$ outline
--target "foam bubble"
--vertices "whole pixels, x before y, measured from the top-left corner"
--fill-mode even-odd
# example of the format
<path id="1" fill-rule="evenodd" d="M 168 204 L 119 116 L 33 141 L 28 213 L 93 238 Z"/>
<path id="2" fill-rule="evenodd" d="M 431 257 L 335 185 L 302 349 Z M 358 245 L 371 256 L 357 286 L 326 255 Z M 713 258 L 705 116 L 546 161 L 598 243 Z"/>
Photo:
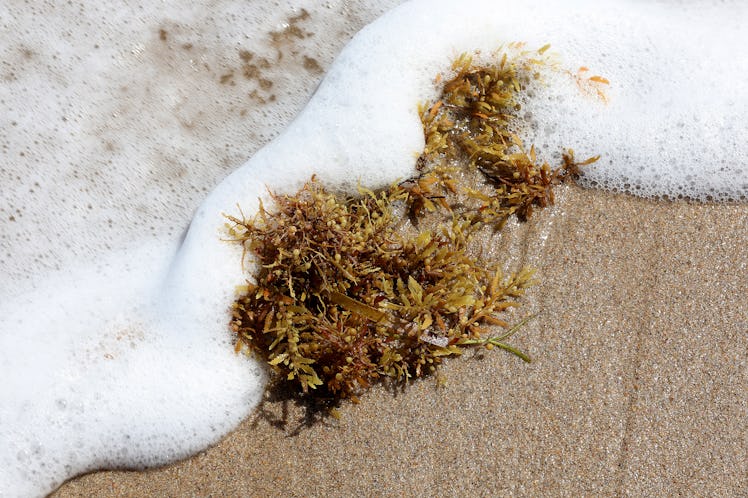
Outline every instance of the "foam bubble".
<path id="1" fill-rule="evenodd" d="M 356 25 L 380 7 L 333 5 L 329 12 L 308 2 L 312 22 L 299 9 L 279 17 L 270 3 L 219 3 L 215 9 L 142 5 L 142 14 L 93 6 L 80 13 L 67 4 L 56 11 L 11 13 L 19 36 L 1 47 L 13 67 L 4 69 L 4 145 L 19 166 L 1 172 L 11 186 L 3 191 L 3 247 L 7 252 L 0 309 L 0 441 L 0 479 L 8 496 L 42 494 L 73 474 L 101 466 L 148 466 L 181 458 L 210 444 L 237 424 L 257 402 L 264 380 L 258 365 L 232 354 L 225 323 L 235 284 L 243 282 L 238 249 L 221 241 L 222 214 L 240 202 L 245 213 L 254 212 L 266 186 L 292 191 L 313 174 L 342 188 L 385 185 L 411 174 L 423 139 L 416 103 L 435 97 L 433 79 L 458 53 L 480 49 L 485 58 L 500 44 L 520 40 L 535 48 L 550 42 L 568 73 L 549 71 L 522 108 L 529 122 L 521 133 L 548 158 L 571 146 L 580 157 L 602 153 L 604 160 L 589 169 L 587 184 L 652 196 L 743 199 L 748 189 L 746 150 L 746 59 L 729 55 L 733 47 L 743 46 L 746 8 L 741 2 L 705 2 L 694 5 L 626 1 L 502 2 L 483 0 L 457 2 L 417 0 L 403 4 L 360 32 L 338 57 L 310 102 L 299 112 L 307 86 L 292 86 L 299 73 L 312 76 L 333 57 L 323 47 L 346 36 L 343 26 Z M 610 80 L 607 104 L 580 91 L 573 74 L 581 64 Z M 175 253 L 182 224 L 219 177 L 252 152 L 252 158 L 215 188 L 196 212 L 182 247 Z M 272 18 L 270 43 L 256 19 Z M 42 13 L 48 24 L 30 30 Z M 91 40 L 89 25 L 104 26 Z M 281 125 L 298 112 L 296 119 L 281 133 Z M 74 19 L 74 30 L 56 29 Z M 45 261 L 51 243 L 55 257 Z"/>

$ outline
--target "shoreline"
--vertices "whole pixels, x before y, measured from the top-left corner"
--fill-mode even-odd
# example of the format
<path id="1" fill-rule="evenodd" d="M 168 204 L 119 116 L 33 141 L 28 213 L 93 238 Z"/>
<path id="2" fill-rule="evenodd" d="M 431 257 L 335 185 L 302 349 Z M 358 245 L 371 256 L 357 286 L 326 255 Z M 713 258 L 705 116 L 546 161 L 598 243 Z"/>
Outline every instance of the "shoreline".
<path id="1" fill-rule="evenodd" d="M 647 494 L 736 495 L 748 485 L 748 443 L 739 437 L 748 431 L 748 302 L 743 290 L 748 288 L 748 205 L 656 201 L 562 185 L 557 191 L 556 206 L 538 212 L 525 224 L 510 223 L 495 247 L 497 260 L 536 267 L 540 284 L 527 291 L 522 313 L 543 312 L 515 336 L 512 343 L 533 357 L 529 365 L 502 351 L 475 351 L 445 362 L 440 371 L 447 379 L 446 387 L 437 389 L 434 377 L 423 379 L 394 394 L 379 386 L 362 395 L 360 405 L 343 404 L 340 421 L 328 420 L 295 432 L 304 413 L 294 404 L 268 400 L 223 441 L 191 458 L 162 468 L 143 471 L 101 471 L 72 479 L 51 495 L 57 498 L 79 496 L 283 495 L 298 496 L 481 494 L 541 495 L 643 495 Z M 276 419 L 287 417 L 285 428 Z"/>
<path id="2" fill-rule="evenodd" d="M 67 481 L 54 496 L 310 495 L 563 494 L 673 494 L 736 495 L 748 489 L 748 401 L 748 296 L 748 204 L 705 204 L 649 200 L 563 187 L 553 209 L 539 211 L 527 225 L 515 225 L 496 242 L 492 259 L 537 267 L 541 284 L 529 290 L 521 313 L 543 312 L 512 338 L 512 344 L 534 357 L 530 366 L 501 351 L 471 353 L 442 366 L 448 387 L 438 390 L 434 379 L 426 379 L 397 394 L 379 387 L 341 410 L 343 419 L 296 430 L 304 413 L 297 407 L 270 400 L 216 445 L 180 463 L 142 472 L 95 472 Z M 357 1 L 323 5 L 260 2 L 242 6 L 227 1 L 209 8 L 177 5 L 113 11 L 107 5 L 8 7 L 19 36 L 7 41 L 6 155 L 9 159 L 2 206 L 2 269 L 11 297 L 19 287 L 69 267 L 69 262 L 92 262 L 128 241 L 155 236 L 174 241 L 212 187 L 286 127 L 303 106 L 346 41 L 364 25 L 401 0 L 376 3 Z M 28 434 L 41 438 L 60 428 L 79 434 L 56 421 L 35 426 Z M 42 360 L 34 371 L 52 377 L 65 370 Z M 53 333 L 50 341 L 30 342 L 35 353 L 61 336 Z M 653 133 L 655 141 L 667 143 L 668 133 Z M 278 418 L 286 416 L 289 422 L 279 429 Z M 200 395 L 197 404 L 212 411 Z M 646 153 L 643 165 L 658 153 Z M 692 164 L 708 164 L 688 156 Z"/>

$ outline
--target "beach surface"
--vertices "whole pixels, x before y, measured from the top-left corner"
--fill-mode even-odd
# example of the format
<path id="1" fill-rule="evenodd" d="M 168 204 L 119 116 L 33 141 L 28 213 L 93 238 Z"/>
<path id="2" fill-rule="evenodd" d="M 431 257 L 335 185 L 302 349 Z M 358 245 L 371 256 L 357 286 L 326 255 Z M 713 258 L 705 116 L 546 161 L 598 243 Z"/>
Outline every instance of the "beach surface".
<path id="1" fill-rule="evenodd" d="M 396 392 L 378 386 L 339 410 L 341 417 L 308 424 L 306 410 L 278 392 L 268 392 L 259 408 L 221 442 L 186 460 L 158 469 L 98 471 L 69 480 L 54 493 L 54 497 L 187 496 L 748 496 L 748 205 L 656 201 L 565 185 L 556 191 L 556 206 L 537 212 L 527 223 L 510 222 L 500 236 L 482 241 L 486 254 L 513 269 L 526 265 L 536 268 L 539 284 L 529 290 L 515 319 L 539 312 L 510 342 L 533 357 L 530 365 L 505 352 L 478 350 L 445 362 L 440 371 L 444 386 L 432 376 Z M 0 289 L 4 299 L 48 275 L 126 245 L 160 237 L 177 243 L 206 194 L 276 135 L 298 114 L 347 40 L 399 0 L 308 2 L 238 2 L 226 0 L 204 5 L 113 8 L 108 4 L 37 6 L 35 10 L 13 1 L 0 14 L 14 35 L 3 40 L 3 99 L 3 195 L 0 211 L 0 281 L 14 283 Z"/>
<path id="2" fill-rule="evenodd" d="M 269 392 L 260 408 L 219 444 L 183 462 L 155 470 L 97 472 L 69 481 L 54 494 L 55 498 L 93 496 L 629 496 L 744 496 L 748 490 L 748 311 L 748 206 L 659 202 L 572 187 L 559 188 L 555 207 L 538 212 L 527 224 L 511 224 L 505 233 L 491 242 L 496 259 L 537 268 L 540 284 L 528 291 L 522 312 L 541 312 L 511 341 L 534 358 L 529 365 L 504 352 L 480 350 L 446 362 L 440 370 L 448 382 L 441 388 L 433 377 L 421 380 L 398 392 L 375 388 L 363 396 L 359 405 L 343 404 L 340 418 L 306 425 L 304 408 Z"/>

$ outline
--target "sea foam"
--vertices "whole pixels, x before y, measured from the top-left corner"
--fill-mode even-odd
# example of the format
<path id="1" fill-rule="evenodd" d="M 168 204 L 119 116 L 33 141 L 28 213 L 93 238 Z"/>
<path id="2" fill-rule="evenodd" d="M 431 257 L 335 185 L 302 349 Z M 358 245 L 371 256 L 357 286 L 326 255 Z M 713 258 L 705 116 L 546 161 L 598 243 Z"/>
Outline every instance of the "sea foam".
<path id="1" fill-rule="evenodd" d="M 239 249 L 222 241 L 223 212 L 251 214 L 268 187 L 282 192 L 296 189 L 313 174 L 341 189 L 353 190 L 358 183 L 376 188 L 412 174 L 424 140 L 416 104 L 436 97 L 434 75 L 447 71 L 451 60 L 465 51 L 487 60 L 498 46 L 521 40 L 530 48 L 551 44 L 561 70 L 543 72 L 543 82 L 522 105 L 524 141 L 535 144 L 541 157 L 554 161 L 565 146 L 574 148 L 579 158 L 599 154 L 604 158 L 586 171 L 585 184 L 652 197 L 745 200 L 748 189 L 746 59 L 733 53 L 745 43 L 746 8 L 742 2 L 673 2 L 597 1 L 531 2 L 417 0 L 402 4 L 362 30 L 339 55 L 312 98 L 285 130 L 215 188 L 195 213 L 184 241 L 178 245 L 178 231 L 131 241 L 113 238 L 110 249 L 86 250 L 99 242 L 95 231 L 60 229 L 52 213 L 23 221 L 36 244 L 68 244 L 76 248 L 56 272 L 35 272 L 31 278 L 17 268 L 7 271 L 0 307 L 0 495 L 9 496 L 44 494 L 68 477 L 96 467 L 145 466 L 169 462 L 202 449 L 233 428 L 258 402 L 264 383 L 264 372 L 255 362 L 233 354 L 226 323 L 235 286 L 243 282 Z M 207 69 L 211 45 L 186 47 L 184 78 L 169 79 L 150 57 L 199 18 L 195 10 L 174 8 L 163 15 L 169 19 L 150 39 L 122 27 L 134 12 L 112 11 L 96 49 L 66 38 L 64 58 L 77 57 L 87 75 L 85 86 L 95 87 L 114 73 L 123 79 L 125 91 L 87 102 L 89 111 L 103 106 L 109 114 L 100 133 L 102 150 L 119 149 L 119 158 L 153 159 L 159 152 L 180 165 L 191 153 L 189 138 L 201 125 L 199 92 L 214 79 L 231 82 L 231 73 Z M 60 136 L 64 144 L 53 177 L 60 186 L 54 195 L 86 198 L 85 189 L 97 182 L 96 175 L 80 178 L 70 157 L 88 159 L 93 166 L 107 167 L 80 151 L 75 138 L 90 136 L 93 117 L 74 118 L 86 90 L 63 80 L 71 73 L 40 67 L 4 101 L 31 95 L 41 100 L 9 109 L 7 129 L 33 130 L 51 116 L 67 118 L 37 133 L 39 137 Z M 188 180 L 179 187 L 154 191 L 122 162 L 123 174 L 117 178 L 130 201 L 108 207 L 105 191 L 94 209 L 75 204 L 63 217 L 72 225 L 85 225 L 90 210 L 107 209 L 110 225 L 134 220 L 128 231 L 147 226 L 154 210 L 138 209 L 138 197 L 155 196 L 165 205 L 161 217 L 186 194 L 184 187 L 211 181 L 187 168 Z M 241 47 L 242 21 L 254 22 L 228 1 L 215 14 Z M 580 90 L 577 77 L 580 65 L 607 79 L 604 100 Z M 174 146 L 142 156 L 148 133 L 161 127 L 179 137 Z M 151 113 L 117 127 L 129 101 L 154 99 Z M 136 39 L 127 55 L 108 47 L 105 33 Z M 222 140 L 242 141 L 229 131 L 238 118 L 212 118 L 206 126 L 224 129 Z M 15 206 L 37 199 L 18 187 L 9 194 Z M 45 163 L 18 169 L 43 182 Z M 28 28 L 36 21 L 4 11 L 2 15 Z M 138 80 L 113 64 L 148 71 Z M 161 114 L 167 111 L 178 117 L 174 130 L 165 125 Z M 29 241 L 4 242 L 10 253 L 25 246 Z M 9 218 L 21 217 L 7 203 L 3 208 Z M 142 89 L 149 76 L 163 85 Z M 309 5 L 311 17 L 327 15 Z M 33 61 L 33 46 L 20 57 Z M 198 157 L 227 158 L 213 151 Z M 38 28 L 54 40 L 54 29 Z M 55 93 L 49 104 L 39 96 Z M 234 116 L 233 107 L 225 105 L 226 116 Z M 42 155 L 31 146 L 27 155 Z M 259 120 L 271 125 L 271 114 Z M 195 86 L 179 86 L 193 78 Z M 64 93 L 69 86 L 82 93 Z M 9 136 L 11 145 L 23 138 Z"/>

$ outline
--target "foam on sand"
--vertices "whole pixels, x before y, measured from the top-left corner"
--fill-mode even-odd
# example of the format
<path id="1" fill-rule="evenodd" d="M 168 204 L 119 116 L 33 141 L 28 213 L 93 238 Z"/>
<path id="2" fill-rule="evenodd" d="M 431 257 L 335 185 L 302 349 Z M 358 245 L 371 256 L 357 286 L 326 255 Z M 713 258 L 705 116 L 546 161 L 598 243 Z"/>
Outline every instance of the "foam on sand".
<path id="1" fill-rule="evenodd" d="M 417 0 L 403 4 L 360 32 L 340 54 L 316 93 L 290 126 L 214 189 L 197 212 L 179 250 L 174 235 L 107 252 L 87 264 L 68 264 L 20 297 L 7 290 L 0 308 L 0 471 L 1 495 L 16 496 L 47 493 L 67 477 L 98 466 L 145 466 L 172 461 L 199 450 L 232 429 L 257 403 L 265 381 L 258 364 L 233 354 L 226 323 L 235 287 L 243 281 L 238 247 L 222 242 L 223 212 L 233 212 L 238 201 L 246 215 L 254 212 L 267 187 L 282 191 L 295 190 L 315 172 L 322 181 L 352 190 L 358 182 L 374 188 L 411 175 L 424 141 L 416 105 L 435 96 L 434 75 L 445 70 L 456 55 L 477 50 L 486 58 L 501 44 L 520 40 L 535 48 L 550 42 L 566 72 L 548 72 L 523 109 L 529 126 L 521 131 L 526 142 L 536 144 L 541 155 L 552 158 L 566 146 L 575 148 L 579 158 L 602 153 L 604 159 L 589 169 L 587 184 L 644 195 L 744 201 L 748 192 L 747 59 L 733 55 L 733 48 L 745 45 L 746 8 L 742 2 L 652 3 L 629 1 L 502 2 L 483 0 L 459 2 Z M 608 79 L 607 103 L 580 90 L 575 74 L 582 64 Z M 107 58 L 88 55 L 92 72 Z M 44 116 L 24 115 L 26 120 L 44 120 Z M 163 202 L 180 198 L 176 192 Z"/>

